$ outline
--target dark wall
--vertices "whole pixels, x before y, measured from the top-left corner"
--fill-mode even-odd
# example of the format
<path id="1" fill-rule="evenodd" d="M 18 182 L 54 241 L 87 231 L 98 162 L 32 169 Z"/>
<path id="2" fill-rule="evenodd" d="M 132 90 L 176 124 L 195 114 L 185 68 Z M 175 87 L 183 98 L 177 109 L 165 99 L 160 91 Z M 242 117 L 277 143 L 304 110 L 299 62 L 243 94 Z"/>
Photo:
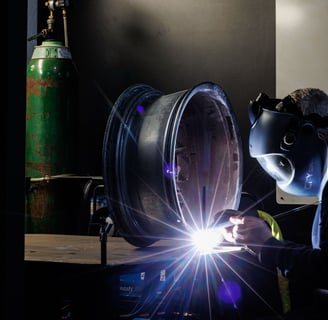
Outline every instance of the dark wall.
<path id="1" fill-rule="evenodd" d="M 158 1 L 146 0 L 140 1 L 100 0 L 96 2 L 82 0 L 73 4 L 68 12 L 69 32 L 69 44 L 79 75 L 80 100 L 79 109 L 79 169 L 81 173 L 101 174 L 101 157 L 102 139 L 108 114 L 112 105 L 122 91 L 132 84 L 142 82 L 150 85 L 166 94 L 190 88 L 203 81 L 212 81 L 218 83 L 226 92 L 236 113 L 242 136 L 245 156 L 245 189 L 254 188 L 253 178 L 258 176 L 260 170 L 254 160 L 250 160 L 248 154 L 248 136 L 249 126 L 247 111 L 249 100 L 255 98 L 261 90 L 273 96 L 275 91 L 275 1 L 252 0 L 206 1 L 189 0 L 185 1 Z M 274 183 L 268 178 L 254 191 L 262 196 L 273 190 Z"/>
<path id="2" fill-rule="evenodd" d="M 2 185 L 0 207 L 1 219 L 2 275 L 2 306 L 2 314 L 7 319 L 19 319 L 23 318 L 23 289 L 24 283 L 23 279 L 24 247 L 24 221 L 25 199 L 25 154 L 24 150 L 25 138 L 25 91 L 26 39 L 27 5 L 24 0 L 20 5 L 18 10 L 14 2 L 8 0 L 8 73 L 7 106 L 2 110 L 1 137 L 2 144 L 1 169 L 1 180 Z"/>

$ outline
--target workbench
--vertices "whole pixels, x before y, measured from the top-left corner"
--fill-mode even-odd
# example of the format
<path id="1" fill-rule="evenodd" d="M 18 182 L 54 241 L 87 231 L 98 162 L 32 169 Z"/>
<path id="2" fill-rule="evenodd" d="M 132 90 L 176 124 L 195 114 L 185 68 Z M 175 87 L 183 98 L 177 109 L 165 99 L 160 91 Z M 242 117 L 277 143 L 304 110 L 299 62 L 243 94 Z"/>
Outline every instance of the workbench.
<path id="1" fill-rule="evenodd" d="M 152 319 L 157 319 L 155 314 L 161 314 L 161 319 L 175 319 L 171 315 L 166 318 L 162 315 L 169 312 L 175 315 L 176 319 L 182 319 L 181 312 L 177 312 L 177 308 L 191 314 L 184 299 L 190 300 L 189 292 L 183 293 L 183 282 L 193 280 L 188 271 L 189 278 L 185 280 L 176 280 L 181 269 L 186 267 L 184 261 L 180 262 L 186 251 L 184 247 L 189 245 L 185 241 L 171 240 L 161 240 L 148 247 L 140 248 L 131 245 L 123 237 L 108 237 L 106 244 L 106 264 L 102 263 L 100 238 L 96 236 L 89 236 L 50 234 L 25 234 L 25 288 L 27 300 L 26 307 L 26 314 L 36 319 L 69 319 L 69 315 L 74 314 L 74 319 L 135 319 L 142 314 L 146 320 L 153 313 Z M 204 299 L 195 296 L 198 305 Z M 136 306 L 141 303 L 143 307 L 137 310 Z M 205 281 L 199 279 L 203 286 Z M 168 302 L 163 300 L 164 294 Z M 202 297 L 208 297 L 205 292 Z M 142 274 L 146 278 L 141 280 Z M 192 263 L 189 268 L 193 268 Z"/>
<path id="2" fill-rule="evenodd" d="M 64 263 L 82 264 L 89 265 L 96 265 L 101 263 L 101 244 L 98 236 L 61 235 L 57 234 L 25 234 L 25 261 L 38 261 Z M 186 241 L 168 240 L 161 240 L 148 247 L 140 248 L 134 246 L 130 244 L 122 237 L 108 237 L 106 244 L 107 250 L 107 257 L 106 264 L 111 267 L 127 265 L 134 265 L 140 263 L 148 263 L 178 259 L 181 255 L 177 247 L 187 245 Z"/>
<path id="3" fill-rule="evenodd" d="M 162 320 L 222 320 L 236 319 L 237 315 L 243 314 L 250 319 L 256 314 L 270 314 L 274 309 L 279 308 L 279 293 L 275 288 L 277 280 L 273 273 L 257 267 L 253 260 L 246 264 L 247 259 L 253 259 L 251 255 L 242 252 L 202 258 L 191 256 L 190 243 L 180 240 L 160 240 L 145 248 L 139 248 L 129 244 L 123 237 L 107 237 L 104 263 L 103 250 L 99 236 L 90 236 L 51 234 L 25 234 L 25 310 L 26 318 L 54 320 L 108 320 L 124 319 L 129 320 L 143 319 Z M 237 304 L 227 303 L 218 297 L 218 289 L 223 283 L 223 279 L 239 283 L 242 296 Z M 214 267 L 209 267 L 212 262 Z"/>

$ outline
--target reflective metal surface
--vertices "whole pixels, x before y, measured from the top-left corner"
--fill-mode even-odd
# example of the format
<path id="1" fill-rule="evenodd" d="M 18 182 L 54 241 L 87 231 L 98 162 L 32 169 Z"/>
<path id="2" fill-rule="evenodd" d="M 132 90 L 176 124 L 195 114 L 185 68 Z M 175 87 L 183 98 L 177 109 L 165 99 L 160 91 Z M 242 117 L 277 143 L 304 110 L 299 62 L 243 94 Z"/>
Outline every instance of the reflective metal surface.
<path id="1" fill-rule="evenodd" d="M 221 87 L 214 83 L 204 81 L 190 89 L 166 95 L 146 84 L 136 84 L 126 89 L 115 102 L 107 123 L 103 144 L 103 172 L 106 194 L 112 207 L 116 226 L 120 234 L 131 244 L 141 247 L 147 246 L 160 239 L 169 238 L 183 238 L 195 230 L 212 224 L 216 213 L 226 208 L 237 209 L 240 200 L 242 173 L 242 150 L 239 130 L 229 100 Z"/>

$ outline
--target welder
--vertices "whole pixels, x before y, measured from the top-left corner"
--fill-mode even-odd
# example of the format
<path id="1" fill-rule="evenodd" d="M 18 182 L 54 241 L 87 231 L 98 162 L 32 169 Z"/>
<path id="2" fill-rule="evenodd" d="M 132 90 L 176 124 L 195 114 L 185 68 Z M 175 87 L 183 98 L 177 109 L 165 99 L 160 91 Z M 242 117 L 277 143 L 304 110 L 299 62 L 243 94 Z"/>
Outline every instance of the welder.
<path id="1" fill-rule="evenodd" d="M 304 197 L 317 197 L 318 201 L 312 227 L 312 246 L 279 239 L 273 236 L 271 230 L 265 220 L 254 216 L 245 216 L 238 212 L 230 218 L 232 226 L 225 229 L 225 239 L 236 244 L 243 244 L 248 247 L 262 265 L 278 268 L 294 290 L 298 288 L 299 297 L 293 301 L 291 311 L 277 318 L 282 319 L 321 319 L 324 314 L 328 315 L 326 307 L 328 300 L 328 163 L 328 95 L 323 91 L 316 88 L 306 88 L 295 90 L 283 99 L 270 98 L 267 94 L 262 93 L 249 104 L 249 118 L 251 122 L 251 127 L 249 137 L 249 148 L 250 156 L 256 159 L 262 168 L 275 180 L 278 187 L 283 191 L 295 196 Z M 297 219 L 295 215 L 295 228 L 297 228 Z"/>

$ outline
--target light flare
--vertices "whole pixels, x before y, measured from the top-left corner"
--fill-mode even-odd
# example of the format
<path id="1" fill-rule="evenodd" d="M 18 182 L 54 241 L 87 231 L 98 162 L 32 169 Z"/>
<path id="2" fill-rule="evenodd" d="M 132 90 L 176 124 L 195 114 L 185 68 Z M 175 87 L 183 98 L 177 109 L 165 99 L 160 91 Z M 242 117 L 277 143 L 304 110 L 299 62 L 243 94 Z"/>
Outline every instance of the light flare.
<path id="1" fill-rule="evenodd" d="M 235 310 L 237 307 L 236 302 L 242 299 L 241 284 L 245 286 L 267 306 L 271 308 L 270 303 L 263 298 L 256 290 L 238 271 L 234 264 L 230 259 L 231 256 L 237 258 L 237 262 L 241 264 L 249 264 L 249 261 L 245 260 L 242 255 L 237 255 L 233 253 L 243 249 L 241 246 L 228 246 L 223 244 L 222 226 L 213 228 L 191 230 L 201 223 L 194 218 L 194 217 L 181 193 L 179 200 L 183 203 L 185 210 L 184 214 L 190 215 L 188 229 L 180 228 L 175 224 L 171 225 L 166 221 L 160 221 L 155 217 L 145 216 L 149 219 L 153 219 L 170 227 L 184 239 L 176 239 L 180 245 L 170 247 L 163 251 L 152 250 L 152 248 L 143 248 L 148 251 L 147 259 L 153 257 L 161 259 L 162 255 L 168 253 L 175 257 L 166 267 L 174 274 L 174 278 L 168 278 L 165 291 L 158 302 L 158 295 L 151 290 L 148 294 L 145 291 L 143 298 L 132 307 L 129 316 L 135 315 L 147 308 L 154 315 L 158 311 L 165 311 L 165 307 L 169 305 L 173 295 L 176 300 L 176 292 L 180 292 L 180 287 L 185 288 L 186 301 L 192 301 L 193 297 L 200 293 L 202 298 L 205 289 L 207 293 L 207 301 L 205 300 L 204 310 L 212 310 L 211 305 L 218 302 L 212 299 L 211 292 L 216 289 L 217 298 L 228 305 L 232 305 Z M 209 201 L 210 205 L 210 209 L 205 206 L 201 197 L 201 186 L 197 185 L 199 192 L 199 206 L 206 215 L 207 221 L 204 221 L 204 226 L 209 224 L 212 220 L 214 197 Z M 177 179 L 179 171 L 178 167 L 171 164 L 163 168 L 166 177 Z M 116 115 L 123 125 L 132 141 L 137 144 L 136 139 L 130 129 L 125 123 L 121 115 L 115 109 Z M 223 175 L 223 167 L 224 161 L 221 161 L 222 166 L 218 172 L 214 195 L 221 191 L 219 188 Z M 144 108 L 140 104 L 136 111 L 140 113 L 144 112 Z M 133 255 L 127 263 L 135 263 L 136 259 Z M 170 212 L 174 211 L 171 203 L 167 203 Z M 276 216 L 285 216 L 291 212 L 283 212 Z M 144 214 L 136 208 L 131 208 L 140 215 Z M 114 107 L 112 102 L 104 95 L 110 106 Z M 230 275 L 234 280 L 237 276 L 238 283 L 229 279 Z M 121 207 L 128 207 L 126 203 L 121 203 Z M 207 319 L 213 319 L 211 312 Z M 274 189 L 264 197 L 272 194 L 275 190 Z M 220 254 L 226 252 L 232 253 L 231 255 Z M 161 201 L 166 201 L 158 195 Z M 162 240 L 159 235 L 157 240 Z M 177 215 L 181 220 L 185 217 L 180 217 Z M 113 202 L 118 200 L 111 199 Z M 152 191 L 157 194 L 156 190 Z"/>
<path id="2" fill-rule="evenodd" d="M 223 235 L 221 230 L 220 232 L 220 228 L 209 228 L 207 229 L 202 229 L 195 231 L 192 235 L 191 233 L 192 242 L 198 252 L 202 254 L 210 254 L 215 252 L 218 247 L 222 242 L 224 240 Z"/>

